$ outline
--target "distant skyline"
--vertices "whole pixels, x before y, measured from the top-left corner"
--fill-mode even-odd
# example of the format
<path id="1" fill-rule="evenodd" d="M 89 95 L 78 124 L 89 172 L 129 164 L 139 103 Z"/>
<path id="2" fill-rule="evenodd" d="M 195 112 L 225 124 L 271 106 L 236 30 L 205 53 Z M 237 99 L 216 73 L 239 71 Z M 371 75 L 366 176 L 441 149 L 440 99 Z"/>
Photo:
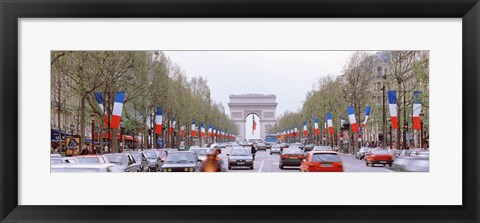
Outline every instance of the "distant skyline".
<path id="1" fill-rule="evenodd" d="M 330 75 L 337 76 L 342 74 L 343 68 L 353 51 L 164 51 L 166 55 L 184 71 L 189 79 L 198 75 L 207 78 L 212 100 L 217 103 L 221 102 L 225 108 L 226 114 L 230 113 L 228 105 L 230 94 L 247 94 L 251 93 L 266 94 L 275 94 L 277 102 L 277 117 L 287 111 L 296 111 L 301 108 L 305 99 L 307 92 L 311 90 L 313 85 L 320 77 Z"/>

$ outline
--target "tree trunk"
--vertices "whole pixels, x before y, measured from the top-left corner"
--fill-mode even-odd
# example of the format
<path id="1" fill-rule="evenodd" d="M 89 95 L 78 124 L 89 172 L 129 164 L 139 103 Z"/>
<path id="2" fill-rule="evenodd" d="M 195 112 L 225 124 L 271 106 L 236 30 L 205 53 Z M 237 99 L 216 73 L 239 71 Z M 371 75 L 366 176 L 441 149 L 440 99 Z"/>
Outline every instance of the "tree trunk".
<path id="1" fill-rule="evenodd" d="M 85 104 L 86 96 L 87 95 L 83 96 L 80 102 L 80 118 L 79 116 L 80 124 L 80 148 L 83 148 L 85 133 Z M 92 144 L 93 142 L 93 137 L 92 139 Z"/>

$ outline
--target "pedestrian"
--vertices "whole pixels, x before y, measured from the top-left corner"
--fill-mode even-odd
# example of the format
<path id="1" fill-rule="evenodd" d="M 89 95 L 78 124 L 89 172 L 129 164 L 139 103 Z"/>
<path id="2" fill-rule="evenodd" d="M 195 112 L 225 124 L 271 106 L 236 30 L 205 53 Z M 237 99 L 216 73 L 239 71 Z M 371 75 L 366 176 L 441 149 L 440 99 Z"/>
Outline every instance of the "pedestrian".
<path id="1" fill-rule="evenodd" d="M 89 144 L 87 148 L 88 150 L 88 154 L 93 155 L 95 154 L 93 147 L 94 146 Z"/>
<path id="2" fill-rule="evenodd" d="M 255 155 L 256 151 L 255 144 L 254 142 L 251 147 L 251 151 L 253 159 L 254 161 L 255 159 Z"/>
<path id="3" fill-rule="evenodd" d="M 80 155 L 87 155 L 88 151 L 87 145 L 85 144 L 84 144 L 81 151 Z"/>

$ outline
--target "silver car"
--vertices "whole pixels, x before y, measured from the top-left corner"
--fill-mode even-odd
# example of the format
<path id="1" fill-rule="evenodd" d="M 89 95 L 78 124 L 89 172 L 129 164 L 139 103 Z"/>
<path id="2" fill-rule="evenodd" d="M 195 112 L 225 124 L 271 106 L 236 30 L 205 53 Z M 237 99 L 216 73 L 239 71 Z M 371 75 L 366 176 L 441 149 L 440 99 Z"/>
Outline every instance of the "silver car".
<path id="1" fill-rule="evenodd" d="M 237 148 L 233 148 L 230 154 L 227 154 L 228 158 L 228 169 L 230 169 L 233 167 L 249 167 L 250 169 L 254 169 L 254 163 L 252 154 L 250 149 Z"/>
<path id="2" fill-rule="evenodd" d="M 52 165 L 51 168 L 51 173 L 70 172 L 125 172 L 122 168 L 115 164 L 111 163 L 81 163 L 77 164 L 62 164 Z"/>
<path id="3" fill-rule="evenodd" d="M 51 160 L 51 164 L 62 164 L 66 163 L 67 164 L 72 163 L 70 164 L 79 163 L 79 162 L 76 158 L 72 157 L 52 157 Z"/>
<path id="4" fill-rule="evenodd" d="M 207 156 L 206 157 L 206 153 L 209 148 L 191 148 L 189 151 L 195 152 L 200 160 L 202 160 L 202 162 L 206 160 Z"/>
<path id="5" fill-rule="evenodd" d="M 105 155 L 110 163 L 113 163 L 119 166 L 126 172 L 140 172 L 140 165 L 136 163 L 134 157 L 129 153 L 115 153 L 111 154 L 105 154 Z"/>
<path id="6" fill-rule="evenodd" d="M 277 144 L 276 145 L 272 145 L 271 149 L 270 150 L 270 155 L 272 155 L 274 153 L 280 154 L 281 152 L 281 145 Z"/>
<path id="7" fill-rule="evenodd" d="M 150 150 L 145 150 L 143 153 L 146 158 L 147 158 L 148 162 L 148 172 L 158 172 L 160 169 L 162 165 L 162 161 L 161 157 L 159 157 L 158 153 L 154 150 L 152 149 L 148 149 Z"/>

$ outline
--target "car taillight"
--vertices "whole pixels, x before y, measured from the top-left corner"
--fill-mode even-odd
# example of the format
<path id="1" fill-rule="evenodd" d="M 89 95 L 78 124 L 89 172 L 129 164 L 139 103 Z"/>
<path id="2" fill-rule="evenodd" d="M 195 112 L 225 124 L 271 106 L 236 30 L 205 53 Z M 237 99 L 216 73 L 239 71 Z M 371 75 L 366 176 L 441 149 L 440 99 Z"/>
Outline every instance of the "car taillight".
<path id="1" fill-rule="evenodd" d="M 304 155 L 303 155 L 296 156 L 300 159 L 304 159 L 306 157 Z"/>
<path id="2" fill-rule="evenodd" d="M 285 159 L 289 157 L 288 155 L 282 155 L 281 158 Z"/>

